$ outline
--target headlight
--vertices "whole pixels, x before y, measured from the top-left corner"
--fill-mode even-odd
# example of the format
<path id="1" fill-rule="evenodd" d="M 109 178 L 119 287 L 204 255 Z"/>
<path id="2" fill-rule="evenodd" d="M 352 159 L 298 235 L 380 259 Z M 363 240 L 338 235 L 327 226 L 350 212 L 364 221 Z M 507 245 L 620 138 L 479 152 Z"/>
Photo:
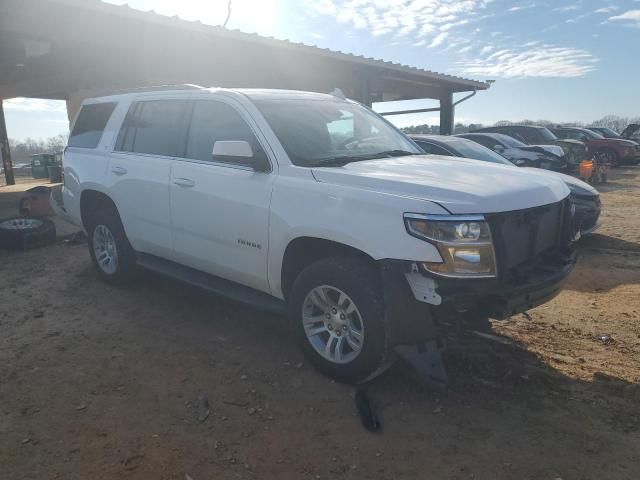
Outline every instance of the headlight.
<path id="1" fill-rule="evenodd" d="M 421 265 L 427 270 L 443 276 L 454 277 L 468 277 L 472 278 L 495 277 L 497 272 L 494 249 L 489 226 L 482 215 L 468 215 L 464 216 L 448 215 L 427 215 L 406 213 L 404 217 L 405 224 L 408 234 L 431 243 L 437 247 L 444 262 L 425 262 Z"/>

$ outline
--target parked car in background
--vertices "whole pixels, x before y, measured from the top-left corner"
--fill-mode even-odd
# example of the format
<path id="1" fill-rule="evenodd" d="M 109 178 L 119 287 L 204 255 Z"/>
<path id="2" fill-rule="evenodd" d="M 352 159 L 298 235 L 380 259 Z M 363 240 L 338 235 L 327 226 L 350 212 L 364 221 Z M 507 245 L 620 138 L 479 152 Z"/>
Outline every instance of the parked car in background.
<path id="1" fill-rule="evenodd" d="M 441 340 L 445 322 L 462 323 L 462 319 L 506 318 L 548 301 L 557 294 L 575 264 L 572 202 L 567 184 L 544 173 L 470 161 L 460 170 L 459 160 L 425 155 L 412 141 L 378 115 L 354 101 L 334 96 L 300 91 L 208 89 L 191 86 L 122 94 L 85 100 L 73 124 L 64 160 L 64 208 L 69 217 L 87 230 L 89 254 L 99 276 L 109 282 L 123 282 L 138 265 L 251 304 L 288 313 L 293 334 L 309 362 L 325 374 L 343 381 L 363 382 L 390 365 L 396 347 Z"/>
<path id="2" fill-rule="evenodd" d="M 473 141 L 455 136 L 423 135 L 410 135 L 411 139 L 426 153 L 437 155 L 459 157 L 511 166 L 515 165 L 502 156 L 487 148 Z M 567 185 L 571 192 L 571 198 L 575 206 L 575 228 L 582 235 L 586 235 L 595 231 L 599 226 L 599 218 L 601 211 L 601 203 L 599 192 L 590 185 L 574 177 L 557 172 L 548 171 L 547 173 L 553 177 L 562 179 Z"/>
<path id="3" fill-rule="evenodd" d="M 586 129 L 601 135 L 606 138 L 623 138 L 619 133 L 610 128 L 606 127 L 586 127 Z"/>
<path id="4" fill-rule="evenodd" d="M 580 162 L 588 158 L 587 148 L 584 142 L 570 139 L 560 139 L 552 132 L 547 128 L 542 126 L 522 125 L 506 125 L 502 126 L 487 127 L 475 130 L 469 133 L 499 133 L 508 135 L 528 145 L 557 145 L 562 147 L 565 153 L 567 162 L 576 169 Z"/>
<path id="5" fill-rule="evenodd" d="M 612 165 L 630 164 L 633 165 L 640 163 L 640 145 L 633 141 L 620 138 L 606 138 L 602 135 L 586 128 L 574 127 L 554 127 L 550 129 L 554 134 L 560 138 L 577 140 L 585 142 L 591 155 L 597 154 Z"/>
<path id="6" fill-rule="evenodd" d="M 620 133 L 619 133 L 612 129 L 607 127 L 587 127 L 587 129 L 595 132 L 600 134 L 606 138 L 614 138 L 631 140 L 636 142 L 640 142 L 640 124 L 630 124 Z"/>
<path id="7" fill-rule="evenodd" d="M 640 143 L 640 124 L 629 124 L 620 134 L 622 138 L 631 140 Z"/>
<path id="8" fill-rule="evenodd" d="M 501 155 L 513 163 L 518 166 L 528 166 L 557 171 L 569 171 L 574 167 L 568 163 L 563 150 L 559 145 L 527 145 L 520 141 L 508 135 L 486 132 L 488 133 L 468 133 L 456 135 L 456 137 L 465 138 L 480 144 Z"/>

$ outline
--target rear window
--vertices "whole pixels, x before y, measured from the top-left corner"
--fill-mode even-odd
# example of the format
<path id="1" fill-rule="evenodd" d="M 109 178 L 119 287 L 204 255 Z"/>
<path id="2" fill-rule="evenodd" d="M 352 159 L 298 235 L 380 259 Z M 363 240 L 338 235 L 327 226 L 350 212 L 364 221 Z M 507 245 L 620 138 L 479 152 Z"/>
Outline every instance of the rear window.
<path id="1" fill-rule="evenodd" d="M 68 142 L 68 147 L 92 148 L 96 148 L 99 142 L 105 127 L 110 117 L 116 106 L 116 103 L 98 103 L 83 106 L 77 118 Z"/>

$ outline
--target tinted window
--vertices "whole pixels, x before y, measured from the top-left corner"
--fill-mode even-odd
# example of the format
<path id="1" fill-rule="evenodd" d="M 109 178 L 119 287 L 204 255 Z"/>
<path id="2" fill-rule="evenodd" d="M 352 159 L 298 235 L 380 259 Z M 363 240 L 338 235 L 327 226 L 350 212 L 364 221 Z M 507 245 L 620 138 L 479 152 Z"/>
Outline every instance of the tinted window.
<path id="1" fill-rule="evenodd" d="M 77 118 L 68 142 L 68 147 L 94 148 L 97 147 L 105 127 L 110 117 L 116 106 L 116 103 L 97 103 L 83 106 Z"/>
<path id="2" fill-rule="evenodd" d="M 541 138 L 537 135 L 537 131 L 534 129 L 525 129 L 519 128 L 513 130 L 513 135 L 510 131 L 508 134 L 511 135 L 518 140 L 524 143 L 529 144 L 533 144 L 540 143 Z"/>
<path id="3" fill-rule="evenodd" d="M 596 133 L 592 132 L 588 130 L 570 129 L 560 130 L 560 135 L 563 135 L 559 138 L 568 139 L 580 140 L 582 141 L 592 139 L 602 139 L 603 137 Z"/>
<path id="4" fill-rule="evenodd" d="M 450 146 L 458 152 L 462 156 L 466 158 L 501 164 L 512 165 L 508 160 L 491 150 L 475 142 L 465 139 L 453 139 L 449 141 Z"/>
<path id="5" fill-rule="evenodd" d="M 497 141 L 490 137 L 488 137 L 480 135 L 473 135 L 475 136 L 469 137 L 469 139 L 482 145 L 488 148 L 493 149 L 495 146 L 500 144 L 501 143 Z"/>
<path id="6" fill-rule="evenodd" d="M 255 136 L 245 121 L 235 109 L 227 104 L 215 101 L 200 101 L 195 104 L 188 133 L 185 157 L 192 159 L 206 161 L 212 161 L 213 146 L 215 141 L 247 141 L 252 148 L 255 157 L 261 155 L 267 163 L 266 156 Z M 232 163 L 244 164 L 241 158 L 235 161 L 231 158 L 225 160 Z M 222 161 L 219 157 L 215 161 Z"/>
<path id="7" fill-rule="evenodd" d="M 558 139 L 557 138 L 548 128 L 538 128 L 540 129 L 536 129 L 544 141 L 550 142 L 554 142 Z"/>
<path id="8" fill-rule="evenodd" d="M 168 156 L 177 156 L 181 154 L 184 136 L 186 108 L 187 102 L 179 100 L 159 100 L 153 101 L 135 102 L 131 107 L 120 132 L 117 144 L 117 149 L 130 152 Z"/>

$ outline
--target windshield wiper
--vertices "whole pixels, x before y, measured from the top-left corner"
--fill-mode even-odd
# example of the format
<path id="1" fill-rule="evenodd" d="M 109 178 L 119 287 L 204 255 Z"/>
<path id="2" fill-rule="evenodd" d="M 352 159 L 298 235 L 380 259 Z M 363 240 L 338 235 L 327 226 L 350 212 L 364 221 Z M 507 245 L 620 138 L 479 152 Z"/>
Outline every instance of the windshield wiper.
<path id="1" fill-rule="evenodd" d="M 388 150 L 385 151 L 368 154 L 331 157 L 329 158 L 319 159 L 309 165 L 312 167 L 328 167 L 343 166 L 349 163 L 368 160 L 404 156 L 416 155 L 416 153 L 403 150 Z"/>

